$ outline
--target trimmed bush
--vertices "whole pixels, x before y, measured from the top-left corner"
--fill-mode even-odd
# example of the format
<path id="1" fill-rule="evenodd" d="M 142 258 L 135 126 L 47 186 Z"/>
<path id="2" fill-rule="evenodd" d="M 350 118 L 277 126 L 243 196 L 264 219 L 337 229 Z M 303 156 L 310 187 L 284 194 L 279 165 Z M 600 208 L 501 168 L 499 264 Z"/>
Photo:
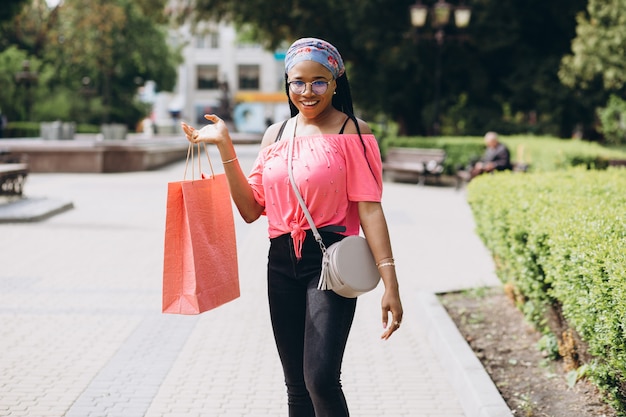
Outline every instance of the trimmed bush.
<path id="1" fill-rule="evenodd" d="M 4 130 L 4 138 L 30 138 L 39 137 L 40 133 L 40 126 L 39 122 L 9 122 Z"/>
<path id="2" fill-rule="evenodd" d="M 7 127 L 4 131 L 4 138 L 36 138 L 40 136 L 40 122 L 9 122 Z M 81 133 L 96 134 L 100 132 L 100 126 L 87 124 L 77 124 L 75 133 Z"/>
<path id="3" fill-rule="evenodd" d="M 611 168 L 603 171 L 589 171 L 583 168 L 555 172 L 519 174 L 503 172 L 476 178 L 468 185 L 468 200 L 476 220 L 478 234 L 493 255 L 500 280 L 513 286 L 519 294 L 520 307 L 528 319 L 545 332 L 556 329 L 548 323 L 549 313 L 561 315 L 584 342 L 579 353 L 588 354 L 591 378 L 606 394 L 610 402 L 622 413 L 626 411 L 626 169 Z"/>

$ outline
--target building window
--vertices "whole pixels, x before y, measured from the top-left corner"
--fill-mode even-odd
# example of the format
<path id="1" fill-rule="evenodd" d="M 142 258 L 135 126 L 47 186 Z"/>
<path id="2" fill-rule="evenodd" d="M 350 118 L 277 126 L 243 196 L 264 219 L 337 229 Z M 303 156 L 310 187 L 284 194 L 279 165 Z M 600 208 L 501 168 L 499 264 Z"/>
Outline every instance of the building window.
<path id="1" fill-rule="evenodd" d="M 197 90 L 211 90 L 219 88 L 218 79 L 218 65 L 197 65 Z"/>
<path id="2" fill-rule="evenodd" d="M 238 69 L 239 89 L 242 90 L 259 90 L 260 80 L 260 70 L 259 65 L 239 65 Z"/>
<path id="3" fill-rule="evenodd" d="M 217 49 L 219 46 L 219 34 L 216 32 L 209 32 L 204 34 L 200 34 L 195 37 L 195 48 L 200 49 Z"/>

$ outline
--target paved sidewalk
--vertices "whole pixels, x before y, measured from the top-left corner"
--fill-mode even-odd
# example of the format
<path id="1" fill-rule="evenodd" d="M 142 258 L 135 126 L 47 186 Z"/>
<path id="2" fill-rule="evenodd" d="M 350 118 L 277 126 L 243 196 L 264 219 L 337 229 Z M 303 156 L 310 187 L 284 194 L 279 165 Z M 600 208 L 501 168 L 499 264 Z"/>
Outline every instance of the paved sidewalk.
<path id="1" fill-rule="evenodd" d="M 0 416 L 65 417 L 166 417 L 187 416 L 228 417 L 287 416 L 286 397 L 280 365 L 273 342 L 266 299 L 265 267 L 268 244 L 265 218 L 247 226 L 235 211 L 242 297 L 215 310 L 194 317 L 160 314 L 164 226 L 167 182 L 181 180 L 185 163 L 178 163 L 157 171 L 119 174 L 31 174 L 25 186 L 25 195 L 31 198 L 49 197 L 72 202 L 74 208 L 40 222 L 0 224 Z M 383 203 L 390 229 L 405 311 L 402 328 L 387 342 L 380 341 L 380 288 L 360 298 L 344 364 L 343 383 L 353 416 L 399 416 L 442 417 L 508 416 L 501 399 L 445 317 L 431 293 L 498 284 L 489 255 L 475 234 L 473 220 L 463 192 L 449 188 L 387 183 Z M 251 166 L 258 145 L 237 145 L 239 158 L 246 170 Z"/>

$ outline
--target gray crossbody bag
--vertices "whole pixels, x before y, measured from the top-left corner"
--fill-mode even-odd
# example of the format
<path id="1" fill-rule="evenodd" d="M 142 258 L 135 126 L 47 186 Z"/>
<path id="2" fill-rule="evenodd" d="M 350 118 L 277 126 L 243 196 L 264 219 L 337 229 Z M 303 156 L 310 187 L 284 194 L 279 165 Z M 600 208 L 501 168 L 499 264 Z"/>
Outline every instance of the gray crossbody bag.
<path id="1" fill-rule="evenodd" d="M 318 290 L 332 290 L 339 295 L 348 298 L 353 298 L 375 289 L 381 278 L 374 259 L 366 239 L 358 235 L 348 236 L 330 246 L 326 247 L 301 194 L 295 182 L 293 174 L 293 147 L 294 137 L 289 138 L 288 155 L 288 172 L 291 185 L 308 222 L 314 236 L 319 245 L 322 252 L 322 267 L 318 286 Z"/>

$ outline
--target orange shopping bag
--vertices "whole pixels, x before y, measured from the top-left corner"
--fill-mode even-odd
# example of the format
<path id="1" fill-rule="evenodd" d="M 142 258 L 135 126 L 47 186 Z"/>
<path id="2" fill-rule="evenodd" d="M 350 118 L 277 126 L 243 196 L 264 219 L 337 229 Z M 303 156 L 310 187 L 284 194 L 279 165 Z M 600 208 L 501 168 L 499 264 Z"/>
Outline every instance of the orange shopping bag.
<path id="1" fill-rule="evenodd" d="M 197 314 L 210 310 L 235 299 L 240 295 L 234 222 L 229 190 L 225 174 L 214 175 L 210 177 L 197 180 L 186 180 L 168 183 L 164 254 L 163 291 L 162 313 L 185 314 Z M 188 164 L 190 152 L 193 167 L 193 145 L 191 145 L 187 157 Z M 200 152 L 198 144 L 198 157 Z"/>

